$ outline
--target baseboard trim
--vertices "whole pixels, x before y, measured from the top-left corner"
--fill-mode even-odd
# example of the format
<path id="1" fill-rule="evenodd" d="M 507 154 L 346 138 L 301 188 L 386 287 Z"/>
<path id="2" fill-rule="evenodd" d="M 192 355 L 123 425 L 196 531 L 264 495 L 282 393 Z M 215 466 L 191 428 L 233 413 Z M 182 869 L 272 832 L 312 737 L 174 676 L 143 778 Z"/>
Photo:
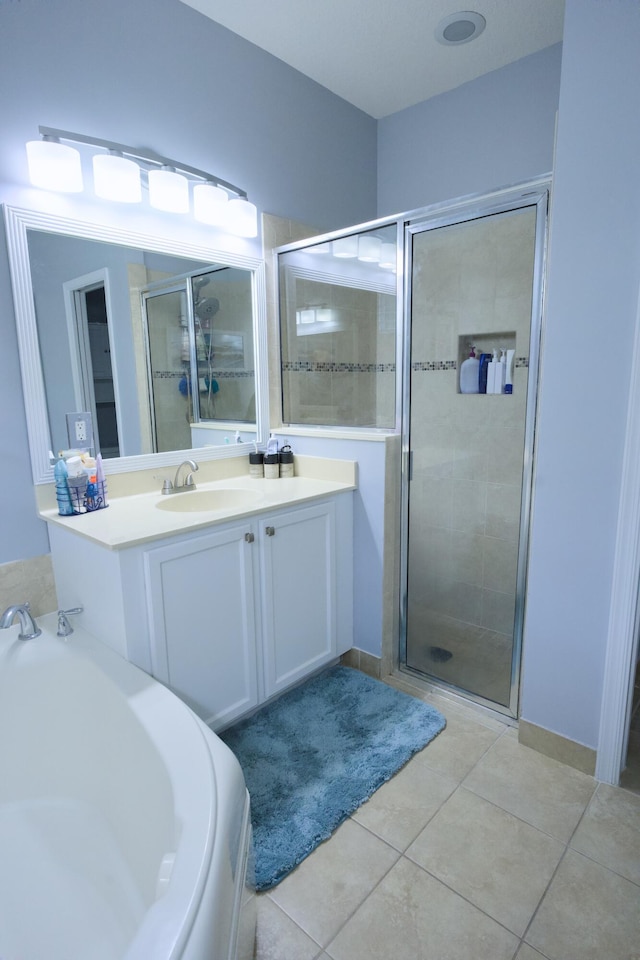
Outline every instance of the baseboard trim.
<path id="1" fill-rule="evenodd" d="M 342 665 L 351 667 L 360 671 L 375 679 L 381 679 L 382 673 L 381 667 L 382 663 L 381 658 L 375 656 L 356 648 L 352 648 L 342 655 L 340 661 Z"/>
<path id="2" fill-rule="evenodd" d="M 520 718 L 518 728 L 518 739 L 520 743 L 591 776 L 595 775 L 597 751 Z"/>

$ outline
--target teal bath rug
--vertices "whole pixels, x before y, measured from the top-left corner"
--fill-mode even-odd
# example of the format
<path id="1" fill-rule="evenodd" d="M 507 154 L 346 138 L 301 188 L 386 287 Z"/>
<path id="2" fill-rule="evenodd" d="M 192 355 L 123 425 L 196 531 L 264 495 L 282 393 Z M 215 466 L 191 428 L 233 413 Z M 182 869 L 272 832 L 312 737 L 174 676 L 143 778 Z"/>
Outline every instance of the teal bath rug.
<path id="1" fill-rule="evenodd" d="M 398 691 L 351 668 L 338 666 L 330 669 L 289 692 L 220 735 L 241 763 L 250 796 L 255 847 L 255 885 L 258 890 L 270 889 L 280 881 L 361 804 L 445 727 L 445 719 L 438 711 L 418 699 Z"/>

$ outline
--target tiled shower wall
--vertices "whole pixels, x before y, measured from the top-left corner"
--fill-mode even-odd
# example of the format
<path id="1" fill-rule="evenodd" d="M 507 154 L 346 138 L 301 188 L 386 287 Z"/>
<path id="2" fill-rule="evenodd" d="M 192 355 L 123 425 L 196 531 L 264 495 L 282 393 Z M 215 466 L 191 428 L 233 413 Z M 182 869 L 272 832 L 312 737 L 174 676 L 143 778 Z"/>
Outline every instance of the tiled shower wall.
<path id="1" fill-rule="evenodd" d="M 295 282 L 295 295 L 286 305 L 288 337 L 283 350 L 284 418 L 286 422 L 345 426 L 394 428 L 395 418 L 395 297 L 388 294 L 301 279 Z M 337 318 L 334 329 L 300 336 L 301 327 L 296 331 L 295 310 L 304 304 L 323 302 L 334 311 Z"/>
<path id="2" fill-rule="evenodd" d="M 510 638 L 513 631 L 519 533 L 530 328 L 535 225 L 535 209 L 432 230 L 414 238 L 411 403 L 411 446 L 414 458 L 410 510 L 410 590 L 421 613 L 447 619 L 452 627 L 472 624 Z M 458 356 L 462 340 L 465 354 L 478 335 L 488 345 L 492 335 L 515 332 L 516 365 L 512 395 L 461 394 L 458 390 Z"/>
<path id="3" fill-rule="evenodd" d="M 29 601 L 34 617 L 57 610 L 57 600 L 50 553 L 34 558 L 10 562 L 0 565 L 0 611 L 13 604 Z"/>

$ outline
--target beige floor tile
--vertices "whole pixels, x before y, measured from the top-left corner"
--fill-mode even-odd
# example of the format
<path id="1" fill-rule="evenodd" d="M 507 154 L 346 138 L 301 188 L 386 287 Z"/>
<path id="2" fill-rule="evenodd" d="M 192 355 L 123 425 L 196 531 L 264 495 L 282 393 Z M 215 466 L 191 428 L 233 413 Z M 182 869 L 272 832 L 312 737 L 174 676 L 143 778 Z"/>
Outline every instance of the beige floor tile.
<path id="1" fill-rule="evenodd" d="M 571 847 L 640 885 L 640 797 L 625 790 L 600 783 L 571 842 Z"/>
<path id="2" fill-rule="evenodd" d="M 640 888 L 636 885 L 577 853 L 569 849 L 560 867 L 525 938 L 527 942 L 552 960 L 633 960 L 640 955 Z"/>
<path id="3" fill-rule="evenodd" d="M 545 960 L 542 954 L 535 950 L 527 944 L 523 942 L 514 960 Z"/>
<path id="4" fill-rule="evenodd" d="M 322 946 L 326 946 L 340 927 L 361 903 L 400 856 L 395 850 L 354 821 L 346 820 L 328 841 L 322 844 L 270 893 L 270 897 L 311 937 Z"/>
<path id="5" fill-rule="evenodd" d="M 374 793 L 372 797 L 352 815 L 354 819 L 400 851 L 404 851 L 417 836 L 446 799 L 456 789 L 457 781 L 432 769 L 426 762 L 427 747 L 413 757 L 405 767 Z"/>
<path id="6" fill-rule="evenodd" d="M 464 786 L 481 796 L 565 843 L 569 840 L 593 793 L 596 783 L 591 777 L 520 744 L 510 735 L 499 739 L 465 779 Z"/>
<path id="7" fill-rule="evenodd" d="M 447 717 L 447 726 L 423 751 L 425 764 L 440 773 L 454 779 L 459 782 L 463 779 L 497 739 L 504 730 L 504 726 L 493 730 L 464 716 L 452 714 Z"/>
<path id="8" fill-rule="evenodd" d="M 524 933 L 549 883 L 565 849 L 564 845 L 478 796 L 461 787 L 449 799 L 408 849 L 406 855 L 520 937 Z"/>
<path id="9" fill-rule="evenodd" d="M 309 937 L 271 900 L 268 894 L 259 894 L 258 899 L 258 915 L 255 960 L 315 960 L 321 947 Z"/>
<path id="10" fill-rule="evenodd" d="M 436 960 L 512 960 L 518 943 L 517 938 L 413 863 L 403 857 L 386 876 L 325 951 L 335 960 Z"/>

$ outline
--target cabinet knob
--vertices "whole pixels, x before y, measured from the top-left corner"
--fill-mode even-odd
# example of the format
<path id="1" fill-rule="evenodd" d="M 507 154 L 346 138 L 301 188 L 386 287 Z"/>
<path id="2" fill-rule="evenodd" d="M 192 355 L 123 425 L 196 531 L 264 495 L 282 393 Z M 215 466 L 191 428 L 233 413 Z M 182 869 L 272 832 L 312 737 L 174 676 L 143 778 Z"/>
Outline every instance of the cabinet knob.
<path id="1" fill-rule="evenodd" d="M 253 533 L 249 532 L 247 533 L 246 533 L 244 538 L 247 543 L 253 543 L 255 538 Z"/>
<path id="2" fill-rule="evenodd" d="M 265 532 L 267 536 L 271 537 L 275 535 L 275 527 L 271 526 L 267 526 L 265 529 Z"/>

